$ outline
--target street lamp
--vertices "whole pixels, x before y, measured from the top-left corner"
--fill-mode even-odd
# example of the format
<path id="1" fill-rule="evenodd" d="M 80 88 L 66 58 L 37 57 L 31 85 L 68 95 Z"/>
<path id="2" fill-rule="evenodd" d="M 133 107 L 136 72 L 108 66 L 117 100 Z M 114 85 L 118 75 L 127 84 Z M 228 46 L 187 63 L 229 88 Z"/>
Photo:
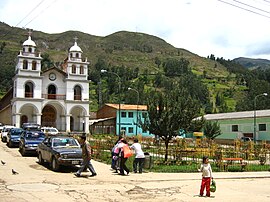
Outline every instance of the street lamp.
<path id="1" fill-rule="evenodd" d="M 265 96 L 269 95 L 266 93 L 262 93 L 264 94 L 260 94 L 256 96 L 255 95 L 254 102 L 254 130 L 253 139 L 255 143 L 256 141 L 256 99 L 260 96 Z"/>
<path id="2" fill-rule="evenodd" d="M 137 94 L 137 100 L 136 115 L 136 137 L 138 134 L 138 110 L 139 98 L 139 94 L 138 90 L 134 89 L 129 87 L 128 90 L 132 90 L 136 92 Z"/>
<path id="3" fill-rule="evenodd" d="M 102 68 L 101 73 L 109 73 L 114 75 L 118 77 L 118 90 L 119 96 L 118 94 L 119 100 L 119 122 L 118 120 L 119 124 L 119 134 L 118 134 L 120 137 L 121 133 L 121 98 L 120 94 L 121 86 L 121 81 L 120 77 L 117 73 L 108 71 L 104 69 L 103 70 Z"/>

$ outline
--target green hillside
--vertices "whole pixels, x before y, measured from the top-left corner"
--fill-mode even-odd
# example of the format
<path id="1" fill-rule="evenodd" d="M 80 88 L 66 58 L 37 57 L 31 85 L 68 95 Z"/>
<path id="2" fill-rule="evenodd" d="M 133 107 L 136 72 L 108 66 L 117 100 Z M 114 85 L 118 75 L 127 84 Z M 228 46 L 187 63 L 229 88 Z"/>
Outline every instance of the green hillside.
<path id="1" fill-rule="evenodd" d="M 240 57 L 239 58 L 235 58 L 233 61 L 240 64 L 245 67 L 251 69 L 269 69 L 270 67 L 270 60 L 264 59 L 256 59 Z"/>
<path id="2" fill-rule="evenodd" d="M 141 77 L 147 75 L 149 82 L 145 85 L 153 88 L 153 75 L 165 73 L 161 65 L 169 59 L 179 60 L 183 58 L 189 62 L 189 66 L 194 74 L 207 86 L 210 95 L 209 99 L 213 106 L 213 112 L 224 111 L 234 111 L 237 101 L 242 99 L 246 88 L 243 84 L 238 82 L 236 74 L 230 71 L 218 61 L 208 58 L 201 57 L 184 49 L 176 48 L 159 38 L 148 34 L 122 31 L 103 37 L 95 36 L 77 31 L 68 31 L 63 33 L 53 34 L 49 34 L 33 30 L 32 39 L 36 42 L 38 51 L 41 52 L 44 59 L 43 64 L 43 69 L 54 65 L 59 66 L 67 56 L 68 50 L 74 43 L 74 37 L 78 37 L 78 44 L 83 51 L 83 57 L 87 57 L 90 62 L 89 70 L 90 74 L 89 78 L 93 81 L 90 85 L 91 98 L 93 101 L 92 106 L 92 110 L 96 110 L 98 106 L 99 95 L 98 91 L 103 91 L 107 86 L 103 84 L 102 90 L 98 84 L 99 80 L 105 79 L 96 71 L 103 68 L 122 68 L 123 71 L 138 70 L 137 74 L 137 78 L 126 78 L 127 82 L 123 85 L 129 85 Z M 14 71 L 18 52 L 21 48 L 22 43 L 27 39 L 27 30 L 9 26 L 4 23 L 0 23 L 0 39 L 1 47 L 0 58 L 1 72 L 0 91 L 2 95 L 11 87 L 12 83 L 11 79 L 14 75 Z M 116 91 L 112 91 L 112 95 L 103 96 L 103 102 L 116 102 L 117 98 Z M 216 101 L 219 97 L 226 103 L 227 110 L 218 107 Z"/>

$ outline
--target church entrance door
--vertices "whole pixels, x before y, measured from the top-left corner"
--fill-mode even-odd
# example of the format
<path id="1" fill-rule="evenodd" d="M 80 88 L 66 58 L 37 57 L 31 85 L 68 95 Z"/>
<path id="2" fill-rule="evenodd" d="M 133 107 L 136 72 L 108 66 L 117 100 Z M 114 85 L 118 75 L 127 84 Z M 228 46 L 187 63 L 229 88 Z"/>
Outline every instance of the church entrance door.
<path id="1" fill-rule="evenodd" d="M 46 105 L 42 111 L 41 124 L 43 126 L 53 127 L 56 127 L 56 111 L 54 107 L 50 105 L 47 105 L 47 107 Z"/>

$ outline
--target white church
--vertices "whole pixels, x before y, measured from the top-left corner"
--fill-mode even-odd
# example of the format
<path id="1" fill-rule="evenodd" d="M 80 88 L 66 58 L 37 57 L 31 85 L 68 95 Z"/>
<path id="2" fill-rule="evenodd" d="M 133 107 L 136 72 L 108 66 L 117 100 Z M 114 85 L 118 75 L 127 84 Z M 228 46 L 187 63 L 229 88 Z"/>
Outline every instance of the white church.
<path id="1" fill-rule="evenodd" d="M 86 59 L 82 60 L 82 50 L 77 44 L 76 38 L 73 46 L 70 48 L 66 59 L 61 67 L 52 67 L 43 71 L 41 69 L 41 62 L 42 58 L 40 54 L 36 52 L 36 44 L 31 38 L 30 32 L 28 38 L 23 44 L 23 46 L 17 57 L 17 63 L 15 69 L 15 75 L 13 78 L 13 86 L 0 101 L 0 123 L 9 124 L 19 127 L 25 122 L 37 123 L 43 126 L 49 126 L 56 127 L 59 131 L 68 132 L 82 132 L 89 133 L 89 92 L 88 69 L 89 62 Z"/>

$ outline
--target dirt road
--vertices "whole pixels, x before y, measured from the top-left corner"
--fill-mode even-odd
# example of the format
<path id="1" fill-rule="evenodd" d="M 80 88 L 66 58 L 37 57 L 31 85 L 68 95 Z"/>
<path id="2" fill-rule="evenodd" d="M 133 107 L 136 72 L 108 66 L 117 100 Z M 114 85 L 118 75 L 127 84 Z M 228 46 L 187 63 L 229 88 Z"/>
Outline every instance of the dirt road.
<path id="1" fill-rule="evenodd" d="M 37 157 L 22 157 L 16 148 L 8 148 L 2 141 L 0 144 L 0 159 L 6 162 L 5 166 L 0 163 L 0 202 L 24 202 L 28 201 L 39 202 L 59 202 L 63 201 L 68 202 L 105 201 L 137 201 L 141 202 L 160 201 L 177 201 L 181 202 L 198 201 L 243 201 L 247 202 L 260 201 L 270 201 L 270 172 L 250 173 L 213 173 L 217 183 L 217 191 L 209 198 L 197 196 L 200 184 L 200 173 L 194 173 L 187 174 L 183 173 L 152 173 L 134 174 L 132 173 L 128 176 L 120 176 L 115 174 L 110 171 L 110 166 L 105 164 L 93 161 L 93 164 L 98 174 L 96 177 L 82 178 L 84 177 L 77 178 L 72 174 L 77 170 L 71 169 L 60 172 L 53 172 L 47 167 L 37 164 Z M 13 169 L 20 173 L 14 176 L 11 171 Z"/>

